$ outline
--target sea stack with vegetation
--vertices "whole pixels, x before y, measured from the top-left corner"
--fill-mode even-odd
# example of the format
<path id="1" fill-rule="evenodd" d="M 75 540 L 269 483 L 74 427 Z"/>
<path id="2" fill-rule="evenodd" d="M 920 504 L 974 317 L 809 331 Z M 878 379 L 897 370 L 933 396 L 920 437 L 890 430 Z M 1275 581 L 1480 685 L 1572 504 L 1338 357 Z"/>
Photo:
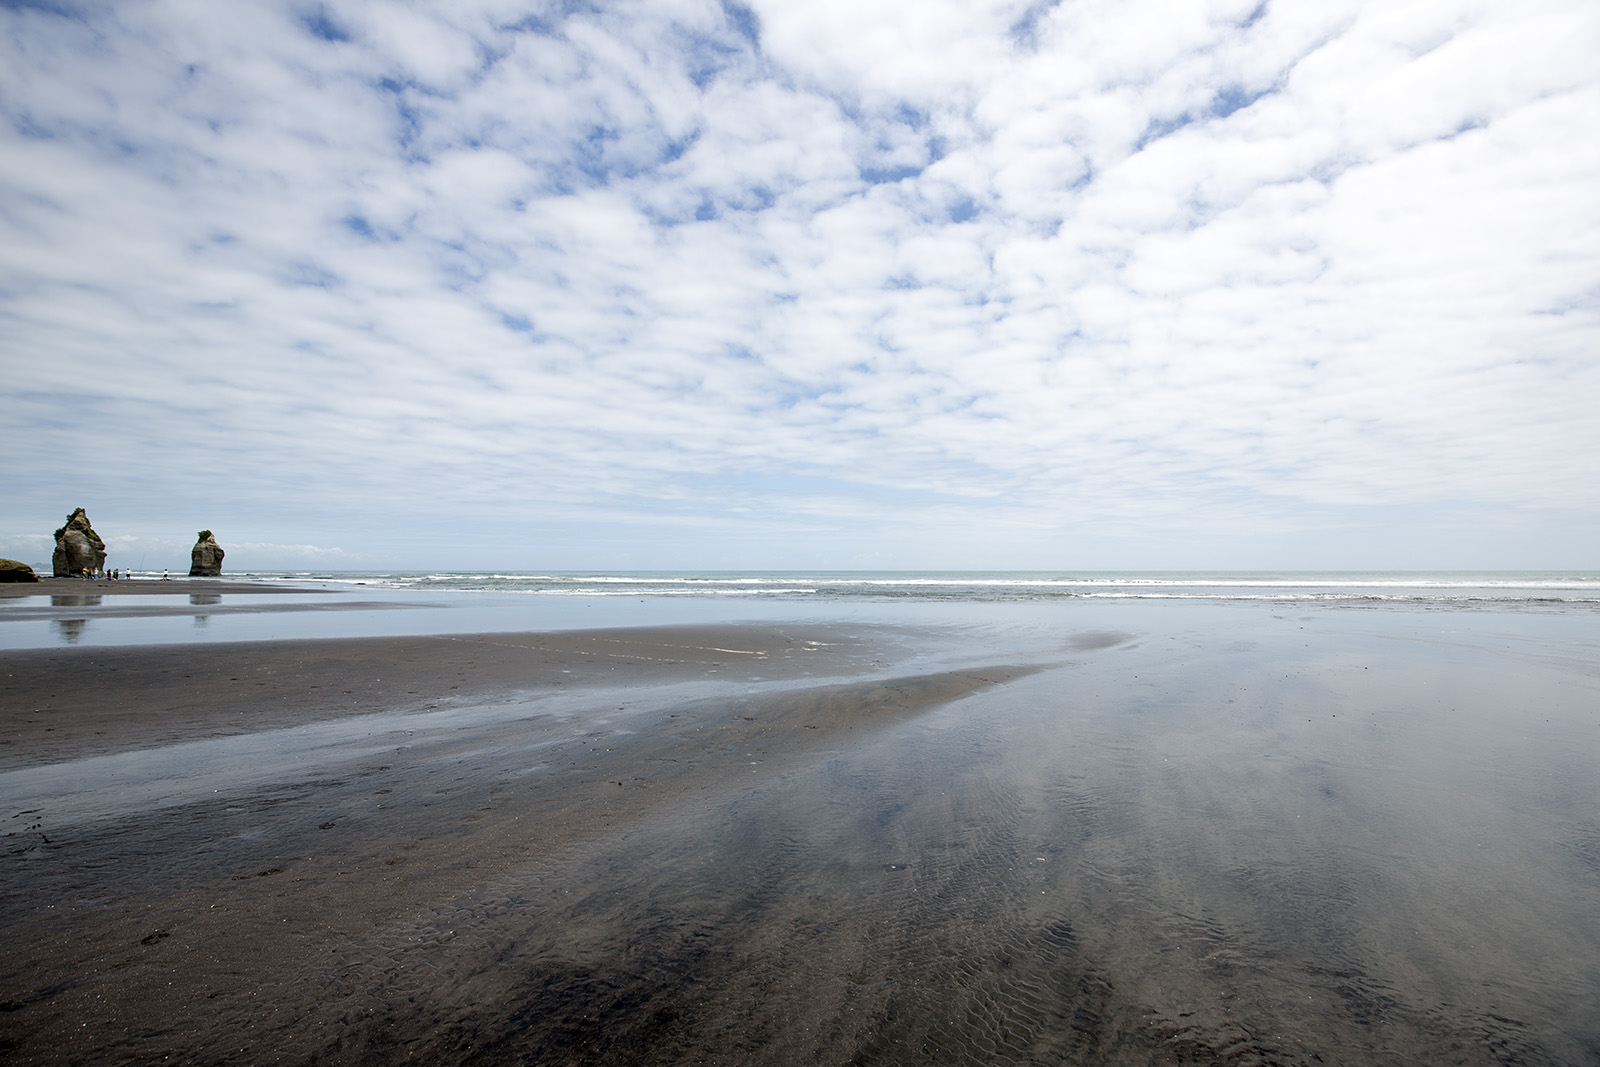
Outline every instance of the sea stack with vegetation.
<path id="1" fill-rule="evenodd" d="M 207 528 L 197 532 L 197 541 L 191 552 L 191 562 L 190 577 L 219 577 L 221 573 L 221 566 L 225 553 L 216 540 L 212 531 Z"/>
<path id="2" fill-rule="evenodd" d="M 97 573 L 103 569 L 106 556 L 104 541 L 93 529 L 84 509 L 80 507 L 70 514 L 65 525 L 54 532 L 56 545 L 52 558 L 53 577 L 81 576 L 84 572 Z"/>

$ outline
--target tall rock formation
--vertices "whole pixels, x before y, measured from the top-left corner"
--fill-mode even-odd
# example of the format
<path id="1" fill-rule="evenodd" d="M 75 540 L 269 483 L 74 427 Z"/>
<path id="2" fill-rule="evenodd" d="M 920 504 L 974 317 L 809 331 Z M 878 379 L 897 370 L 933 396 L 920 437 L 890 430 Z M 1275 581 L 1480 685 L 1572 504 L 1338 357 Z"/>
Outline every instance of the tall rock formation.
<path id="1" fill-rule="evenodd" d="M 191 562 L 190 577 L 217 577 L 221 575 L 221 565 L 225 554 L 210 530 L 200 530 L 197 535 L 197 542 L 191 552 Z"/>
<path id="2" fill-rule="evenodd" d="M 93 529 L 84 509 L 80 507 L 69 516 L 66 524 L 55 532 L 56 545 L 52 558 L 53 577 L 80 576 L 84 571 L 97 572 L 103 568 L 106 555 L 104 542 Z"/>

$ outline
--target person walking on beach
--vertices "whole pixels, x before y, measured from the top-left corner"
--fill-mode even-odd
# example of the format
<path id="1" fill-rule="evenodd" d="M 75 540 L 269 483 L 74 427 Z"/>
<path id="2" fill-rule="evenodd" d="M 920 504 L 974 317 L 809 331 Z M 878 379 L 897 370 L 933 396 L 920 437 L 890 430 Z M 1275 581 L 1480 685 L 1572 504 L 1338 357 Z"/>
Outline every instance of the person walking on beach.
<path id="1" fill-rule="evenodd" d="M 164 568 L 163 573 L 162 580 L 165 581 L 169 580 L 168 574 L 168 570 Z"/>

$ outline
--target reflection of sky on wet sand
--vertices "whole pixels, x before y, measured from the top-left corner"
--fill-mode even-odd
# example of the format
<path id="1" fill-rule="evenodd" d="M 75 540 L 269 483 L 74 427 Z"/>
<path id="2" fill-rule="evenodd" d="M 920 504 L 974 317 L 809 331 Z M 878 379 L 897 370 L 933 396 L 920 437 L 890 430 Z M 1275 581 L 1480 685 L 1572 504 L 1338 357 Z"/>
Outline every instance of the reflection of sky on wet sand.
<path id="1" fill-rule="evenodd" d="M 1175 1040 L 1221 1063 L 1230 1049 L 1285 1063 L 1365 1049 L 1340 1061 L 1421 1062 L 1443 1047 L 1461 1064 L 1491 1064 L 1497 1048 L 1531 1062 L 1574 1062 L 1596 1033 L 1584 1012 L 1596 999 L 1600 774 L 1594 742 L 1600 627 L 1592 610 L 1457 611 L 1152 602 L 753 604 L 556 605 L 524 597 L 398 598 L 413 609 L 225 613 L 227 594 L 214 604 L 174 597 L 180 616 L 93 617 L 91 631 L 208 624 L 212 634 L 257 626 L 339 626 L 347 636 L 394 626 L 529 629 L 566 620 L 669 621 L 695 609 L 730 619 L 752 610 L 903 627 L 910 673 L 981 663 L 1040 663 L 1045 669 L 882 729 L 863 729 L 815 760 L 751 752 L 750 788 L 678 803 L 662 788 L 642 825 L 597 837 L 561 863 L 503 867 L 474 889 L 344 944 L 304 986 L 333 1003 L 407 1004 L 384 1023 L 448 1060 L 452 1048 L 553 1049 L 602 972 L 618 996 L 607 1026 L 646 1042 L 652 1023 L 628 1004 L 672 1013 L 674 1049 L 710 1058 L 730 1029 L 761 1035 L 766 1062 L 892 1060 L 891 1049 L 941 1047 L 959 1059 L 1007 1043 L 1042 1061 L 1093 1040 L 1109 1059 L 1153 1060 Z M 0 799 L 34 816 L 61 848 L 97 832 L 147 843 L 146 860 L 125 854 L 116 875 L 131 898 L 163 901 L 176 850 L 195 848 L 191 827 L 216 827 L 206 846 L 250 878 L 304 852 L 308 831 L 339 871 L 347 855 L 404 856 L 426 838 L 442 849 L 436 867 L 527 837 L 515 797 L 536 796 L 550 765 L 597 760 L 696 687 L 576 688 L 492 704 L 362 716 L 0 774 Z M 213 1001 L 218 1040 L 257 1005 Z M 616 791 L 650 789 L 656 769 L 618 769 Z M 570 753 L 555 761 L 551 720 L 562 720 Z M 7 623 L 81 627 L 79 616 Z M 815 1025 L 861 1017 L 864 1030 Z"/>
<path id="2" fill-rule="evenodd" d="M 95 624 L 78 627 L 75 643 L 98 645 L 170 644 L 198 641 L 271 640 L 329 637 L 422 635 L 440 633 L 502 632 L 800 617 L 822 619 L 857 616 L 857 609 L 824 603 L 797 605 L 756 601 L 730 602 L 691 598 L 545 598 L 520 595 L 363 590 L 357 599 L 346 593 L 274 594 L 192 594 L 187 604 L 179 597 L 133 595 L 109 597 L 90 614 L 82 615 L 85 605 L 74 607 L 74 618 Z M 64 606 L 0 605 L 0 649 L 42 648 L 66 643 L 59 625 Z M 203 616 L 210 618 L 206 625 L 194 621 Z"/>
<path id="3" fill-rule="evenodd" d="M 618 769 L 612 790 L 653 790 L 650 816 L 558 858 L 501 867 L 468 890 L 342 944 L 283 1014 L 308 1019 L 330 1004 L 358 1020 L 365 1009 L 438 1063 L 469 1046 L 491 1063 L 554 1049 L 592 1011 L 595 974 L 613 994 L 605 1026 L 623 1044 L 668 1038 L 683 1059 L 713 1058 L 731 1033 L 755 1035 L 763 1063 L 900 1061 L 894 1050 L 941 1048 L 955 1061 L 1006 1045 L 1042 1062 L 1075 1062 L 1061 1050 L 1098 1047 L 1104 1062 L 1152 1062 L 1181 1047 L 1193 1062 L 1437 1062 L 1579 1062 L 1593 1044 L 1600 905 L 1600 769 L 1595 741 L 1600 628 L 1593 613 L 1317 609 L 1148 603 L 1021 605 L 851 605 L 857 623 L 919 623 L 910 669 L 929 672 L 961 663 L 1042 662 L 1043 670 L 882 728 L 860 730 L 816 759 L 750 752 L 750 787 L 673 798 L 650 765 Z M 218 866 L 253 879 L 316 839 L 321 860 L 344 871 L 348 857 L 421 857 L 419 841 L 479 864 L 501 844 L 538 840 L 516 798 L 537 796 L 552 765 L 601 761 L 700 685 L 563 690 L 504 702 L 338 720 L 0 774 L 0 797 L 35 816 L 58 845 L 95 832 L 147 843 L 145 861 L 126 851 L 116 873 L 128 894 L 163 899 L 173 854 L 209 825 Z M 243 997 L 207 1003 L 218 1042 L 261 1007 Z M 319 1030 L 305 1027 L 274 1038 L 311 1056 Z M 568 722 L 560 761 L 538 722 Z M 411 612 L 338 615 L 372 623 Z"/>
<path id="4" fill-rule="evenodd" d="M 1136 627 L 1170 607 L 1191 617 L 1239 618 L 1235 613 L 1324 611 L 1326 616 L 1375 619 L 1435 616 L 1444 621 L 1488 613 L 1512 628 L 1539 633 L 1544 619 L 1595 617 L 1590 604 L 1546 604 L 1495 612 L 1465 601 L 1449 607 L 1404 604 L 1356 604 L 1325 608 L 1266 600 L 1242 602 L 1105 600 L 958 602 L 842 600 L 780 601 L 757 598 L 635 597 L 543 597 L 501 593 L 364 589 L 357 594 L 340 591 L 257 594 L 207 593 L 178 596 L 141 595 L 52 597 L 50 606 L 0 602 L 0 649 L 46 648 L 69 644 L 101 646 L 348 637 L 569 630 L 628 626 L 782 620 L 891 622 L 910 625 L 968 623 L 1026 629 L 1074 618 L 1111 620 L 1110 628 Z"/>
<path id="5" fill-rule="evenodd" d="M 40 818 L 47 829 L 105 822 L 135 810 L 146 812 L 198 803 L 218 793 L 265 788 L 294 776 L 332 779 L 355 773 L 375 759 L 428 765 L 428 774 L 455 775 L 462 751 L 504 749 L 504 736 L 517 730 L 542 728 L 553 722 L 590 718 L 638 695 L 636 691 L 597 689 L 541 693 L 511 703 L 472 703 L 336 718 L 298 726 L 177 743 L 42 766 L 0 771 L 0 798 L 48 812 Z M 715 693 L 737 696 L 732 685 L 681 682 L 657 687 L 659 700 L 682 701 Z M 550 741 L 515 747 L 519 760 Z"/>
<path id="6" fill-rule="evenodd" d="M 0 603 L 0 649 L 49 647 L 65 643 L 107 645 L 186 643 L 198 640 L 264 640 L 300 637 L 333 637 L 375 629 L 377 633 L 426 631 L 384 629 L 381 625 L 313 620 L 318 614 L 380 614 L 390 609 L 411 608 L 425 600 L 437 605 L 440 598 L 349 596 L 313 592 L 305 594 L 241 594 L 201 593 L 176 596 L 131 594 L 105 597 L 94 595 L 52 595 L 47 606 L 41 597 L 22 597 Z M 213 633 L 196 633 L 197 628 L 223 617 L 238 621 Z M 70 640 L 58 622 L 76 620 Z"/>
<path id="7" fill-rule="evenodd" d="M 1432 615 L 1414 612 L 1277 612 L 1239 607 L 1198 611 L 1062 612 L 1035 642 L 1071 652 L 1058 666 L 936 710 L 717 807 L 686 812 L 592 848 L 571 864 L 536 866 L 435 909 L 429 927 L 398 923 L 382 937 L 374 973 L 403 973 L 418 944 L 429 944 L 418 1018 L 440 1026 L 421 1039 L 485 1052 L 551 1048 L 582 1013 L 597 973 L 618 1000 L 681 1013 L 678 1047 L 713 1056 L 719 1032 L 763 1033 L 777 1062 L 903 1061 L 896 1050 L 936 1048 L 963 1062 L 1002 1046 L 1057 1063 L 1062 1049 L 1098 1048 L 1106 1062 L 1159 1062 L 1176 1046 L 1208 1062 L 1430 1062 L 1446 1047 L 1453 1063 L 1578 1062 L 1595 1046 L 1600 889 L 1593 877 L 1600 833 L 1593 664 L 1600 640 L 1593 616 Z M 651 1019 L 623 1008 L 606 1025 L 647 1041 Z M 1134 634 L 1113 647 L 1071 633 L 1070 625 Z M 471 947 L 487 943 L 512 947 L 491 966 Z M 459 943 L 427 943 L 434 929 L 449 929 Z M 671 977 L 693 971 L 692 990 Z"/>

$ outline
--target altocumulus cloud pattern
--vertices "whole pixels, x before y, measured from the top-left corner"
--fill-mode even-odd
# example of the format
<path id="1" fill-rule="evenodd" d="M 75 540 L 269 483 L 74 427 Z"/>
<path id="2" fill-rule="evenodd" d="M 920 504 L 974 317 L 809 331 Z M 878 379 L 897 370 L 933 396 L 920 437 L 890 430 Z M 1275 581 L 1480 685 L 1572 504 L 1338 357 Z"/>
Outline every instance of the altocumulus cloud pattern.
<path id="1" fill-rule="evenodd" d="M 1600 370 L 1600 8 L 1591 2 L 973 2 L 327 3 L 7 0 L 0 9 L 0 323 L 5 365 L 3 437 L 11 488 L 0 552 L 32 559 L 66 510 L 83 503 L 114 543 L 180 544 L 197 525 L 233 531 L 241 565 L 819 566 L 1574 565 L 1600 534 Z"/>

